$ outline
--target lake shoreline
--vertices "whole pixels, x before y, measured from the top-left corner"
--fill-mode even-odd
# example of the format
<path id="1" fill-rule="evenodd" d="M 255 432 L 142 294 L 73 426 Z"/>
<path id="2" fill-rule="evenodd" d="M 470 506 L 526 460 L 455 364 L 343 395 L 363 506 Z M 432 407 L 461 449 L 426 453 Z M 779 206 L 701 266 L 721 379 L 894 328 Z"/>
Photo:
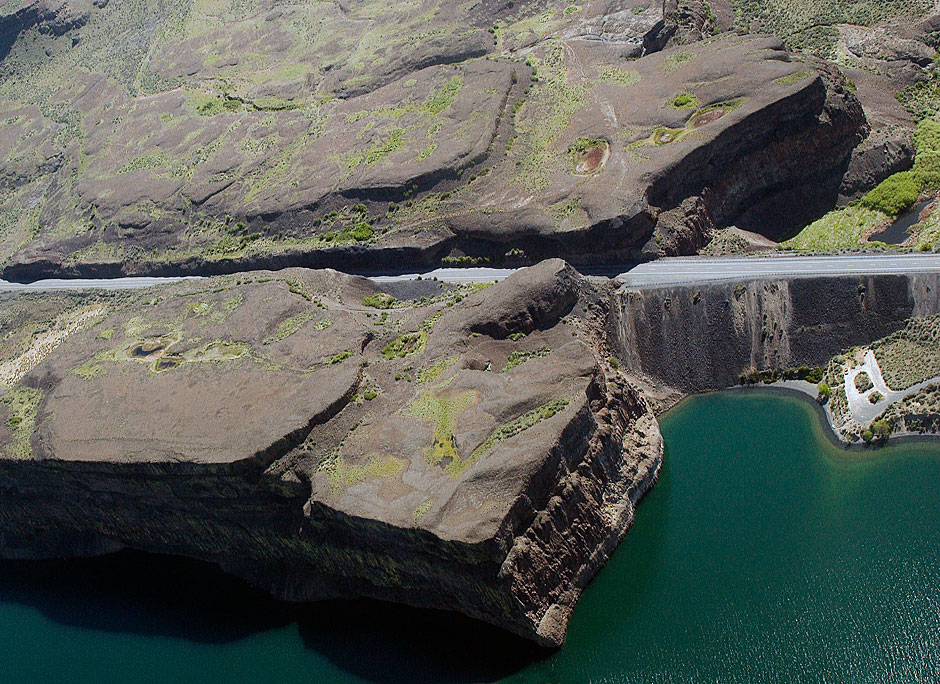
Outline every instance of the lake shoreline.
<path id="1" fill-rule="evenodd" d="M 827 409 L 806 392 L 794 387 L 761 384 L 757 385 L 731 386 L 719 389 L 685 395 L 656 417 L 660 421 L 666 416 L 677 409 L 690 398 L 717 394 L 766 392 L 795 398 L 812 407 L 819 421 L 822 433 L 831 445 L 845 451 L 860 452 L 870 452 L 891 445 L 901 445 L 922 443 L 933 444 L 940 444 L 940 435 L 909 433 L 892 434 L 887 440 L 869 443 L 853 443 L 842 439 L 834 429 Z"/>

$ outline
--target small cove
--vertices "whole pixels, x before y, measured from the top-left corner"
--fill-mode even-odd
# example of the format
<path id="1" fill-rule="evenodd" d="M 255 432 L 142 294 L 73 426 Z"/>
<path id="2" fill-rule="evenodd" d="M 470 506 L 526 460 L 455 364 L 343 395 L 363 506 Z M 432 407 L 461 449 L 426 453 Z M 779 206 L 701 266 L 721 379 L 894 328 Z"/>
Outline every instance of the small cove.
<path id="1" fill-rule="evenodd" d="M 907 240 L 910 236 L 909 229 L 920 222 L 920 213 L 934 202 L 936 198 L 932 197 L 916 205 L 912 210 L 898 218 L 884 230 L 878 233 L 871 235 L 868 242 L 882 242 L 886 244 L 897 245 L 901 244 Z"/>
<path id="2" fill-rule="evenodd" d="M 0 630 L 7 646 L 0 670 L 10 682 L 315 682 L 319 683 L 504 681 L 525 684 L 600 682 L 907 682 L 940 680 L 940 506 L 940 442 L 907 442 L 878 449 L 844 450 L 832 444 L 812 405 L 800 399 L 760 389 L 690 397 L 661 420 L 667 451 L 661 481 L 638 508 L 636 524 L 610 562 L 586 591 L 574 615 L 565 648 L 550 656 L 502 633 L 453 616 L 362 601 L 284 606 L 205 565 L 137 554 L 82 561 L 0 564 Z"/>

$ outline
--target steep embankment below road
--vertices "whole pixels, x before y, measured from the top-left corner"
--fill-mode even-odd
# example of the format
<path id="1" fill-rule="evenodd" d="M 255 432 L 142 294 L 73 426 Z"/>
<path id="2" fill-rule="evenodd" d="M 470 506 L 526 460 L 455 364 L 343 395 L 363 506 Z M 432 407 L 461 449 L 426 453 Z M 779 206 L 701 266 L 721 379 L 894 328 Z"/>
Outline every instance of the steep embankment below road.
<path id="1" fill-rule="evenodd" d="M 683 392 L 708 391 L 737 384 L 742 373 L 752 369 L 770 369 L 804 365 L 824 365 L 836 354 L 848 348 L 873 341 L 903 327 L 908 318 L 940 312 L 940 275 L 854 276 L 746 281 L 640 290 L 623 287 L 612 293 L 610 340 L 628 370 Z"/>

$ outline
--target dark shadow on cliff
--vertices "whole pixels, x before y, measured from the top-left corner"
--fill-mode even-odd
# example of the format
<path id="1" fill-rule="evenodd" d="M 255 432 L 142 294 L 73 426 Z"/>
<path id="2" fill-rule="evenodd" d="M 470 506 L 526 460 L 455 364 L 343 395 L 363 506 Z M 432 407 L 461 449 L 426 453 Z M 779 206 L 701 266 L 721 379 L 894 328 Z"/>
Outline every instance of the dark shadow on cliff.
<path id="1" fill-rule="evenodd" d="M 176 557 L 125 551 L 100 558 L 45 561 L 0 561 L 0 602 L 31 606 L 56 622 L 77 628 L 155 636 L 169 636 L 207 644 L 230 643 L 270 629 L 297 623 L 304 645 L 353 675 L 381 684 L 436 682 L 450 684 L 500 680 L 548 653 L 522 639 L 460 615 L 365 600 L 291 604 L 278 601 L 209 564 Z"/>

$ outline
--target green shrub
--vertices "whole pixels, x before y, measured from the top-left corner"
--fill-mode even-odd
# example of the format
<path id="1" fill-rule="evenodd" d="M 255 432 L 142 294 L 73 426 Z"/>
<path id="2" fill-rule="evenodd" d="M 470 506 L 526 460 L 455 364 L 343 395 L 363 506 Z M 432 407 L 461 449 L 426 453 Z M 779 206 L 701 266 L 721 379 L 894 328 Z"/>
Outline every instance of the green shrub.
<path id="1" fill-rule="evenodd" d="M 896 173 L 886 179 L 863 197 L 860 202 L 864 207 L 881 211 L 891 216 L 896 216 L 911 207 L 915 202 L 923 186 L 919 176 L 912 171 Z"/>
<path id="2" fill-rule="evenodd" d="M 871 427 L 874 436 L 883 439 L 887 438 L 891 432 L 891 424 L 886 420 L 882 419 L 874 422 Z"/>
<path id="3" fill-rule="evenodd" d="M 366 222 L 358 222 L 351 230 L 347 231 L 349 236 L 354 240 L 358 242 L 364 242 L 370 240 L 374 234 L 374 230 L 370 224 Z"/>
<path id="4" fill-rule="evenodd" d="M 377 391 L 371 389 L 366 391 L 362 394 L 364 399 L 370 401 L 376 398 L 378 395 Z"/>
<path id="5" fill-rule="evenodd" d="M 854 382 L 857 389 L 860 393 L 864 393 L 873 387 L 873 384 L 868 373 L 862 372 L 856 375 Z"/>
<path id="6" fill-rule="evenodd" d="M 831 388 L 825 383 L 820 382 L 817 386 L 818 396 L 822 398 L 827 399 L 831 396 Z"/>
<path id="7" fill-rule="evenodd" d="M 698 98 L 691 94 L 687 93 L 683 93 L 676 96 L 670 103 L 673 108 L 678 109 L 696 109 L 699 104 Z"/>
<path id="8" fill-rule="evenodd" d="M 383 293 L 377 293 L 364 297 L 362 300 L 363 305 L 366 306 L 378 309 L 389 309 L 393 308 L 396 302 L 395 298 Z"/>
<path id="9" fill-rule="evenodd" d="M 352 356 L 352 351 L 346 350 L 338 353 L 333 356 L 329 360 L 329 364 L 334 365 L 340 363 L 344 361 Z"/>
<path id="10" fill-rule="evenodd" d="M 868 399 L 871 404 L 876 404 L 883 399 L 883 395 L 880 392 L 876 391 L 869 395 Z"/>

